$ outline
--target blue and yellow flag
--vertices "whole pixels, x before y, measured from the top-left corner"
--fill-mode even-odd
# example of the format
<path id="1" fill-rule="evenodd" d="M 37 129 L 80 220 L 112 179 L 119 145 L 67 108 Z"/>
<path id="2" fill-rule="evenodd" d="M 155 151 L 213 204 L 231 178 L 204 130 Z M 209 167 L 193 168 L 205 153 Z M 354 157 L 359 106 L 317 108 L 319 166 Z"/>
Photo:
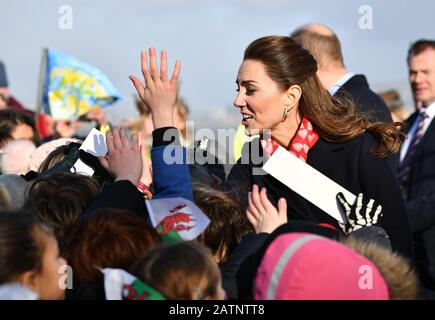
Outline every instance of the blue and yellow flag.
<path id="1" fill-rule="evenodd" d="M 66 54 L 51 49 L 47 49 L 46 72 L 43 97 L 44 113 L 51 115 L 54 119 L 74 120 L 92 110 L 107 106 L 122 98 L 118 90 L 114 87 L 105 74 L 95 67 Z"/>

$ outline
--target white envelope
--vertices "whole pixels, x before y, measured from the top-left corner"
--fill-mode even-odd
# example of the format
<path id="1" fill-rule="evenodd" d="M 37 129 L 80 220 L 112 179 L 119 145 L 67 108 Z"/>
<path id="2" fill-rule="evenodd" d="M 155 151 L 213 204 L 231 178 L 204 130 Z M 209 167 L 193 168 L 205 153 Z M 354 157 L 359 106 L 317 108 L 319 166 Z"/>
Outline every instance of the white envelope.
<path id="1" fill-rule="evenodd" d="M 263 170 L 315 205 L 331 216 L 335 219 L 343 223 L 347 222 L 345 214 L 336 198 L 337 193 L 342 192 L 347 201 L 352 204 L 356 201 L 356 196 L 347 190 L 294 155 L 280 146 L 267 161 L 263 166 Z"/>
<path id="2" fill-rule="evenodd" d="M 97 157 L 100 156 L 105 156 L 107 153 L 107 147 L 105 137 L 98 129 L 93 128 L 86 138 L 82 145 L 81 145 L 80 149 Z M 71 170 L 73 172 L 89 176 L 93 176 L 94 170 L 79 159 L 78 159 Z"/>

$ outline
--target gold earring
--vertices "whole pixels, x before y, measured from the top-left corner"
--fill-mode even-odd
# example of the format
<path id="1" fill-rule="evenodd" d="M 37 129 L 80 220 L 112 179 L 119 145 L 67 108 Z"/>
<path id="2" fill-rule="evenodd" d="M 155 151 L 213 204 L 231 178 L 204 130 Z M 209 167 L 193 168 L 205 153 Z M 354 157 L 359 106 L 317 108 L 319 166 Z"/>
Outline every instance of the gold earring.
<path id="1" fill-rule="evenodd" d="M 289 110 L 286 108 L 285 108 L 283 113 L 283 117 L 281 122 L 284 122 L 289 115 L 291 109 Z"/>
<path id="2" fill-rule="evenodd" d="M 290 112 L 295 106 L 294 104 L 290 109 L 285 108 L 283 113 L 283 117 L 281 122 L 284 122 L 287 118 L 289 116 Z"/>

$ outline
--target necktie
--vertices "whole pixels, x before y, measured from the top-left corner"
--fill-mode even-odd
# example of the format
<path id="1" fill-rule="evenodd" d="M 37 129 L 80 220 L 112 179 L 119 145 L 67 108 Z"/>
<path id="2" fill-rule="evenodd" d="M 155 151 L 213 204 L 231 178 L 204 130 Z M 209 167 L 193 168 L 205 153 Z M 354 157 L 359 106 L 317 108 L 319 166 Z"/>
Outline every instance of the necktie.
<path id="1" fill-rule="evenodd" d="M 398 179 L 399 183 L 403 188 L 407 183 L 409 178 L 410 164 L 416 151 L 419 144 L 424 134 L 424 130 L 425 120 L 429 117 L 424 111 L 421 112 L 417 121 L 417 127 L 414 135 L 409 145 L 408 149 L 402 162 L 399 167 L 398 172 Z"/>

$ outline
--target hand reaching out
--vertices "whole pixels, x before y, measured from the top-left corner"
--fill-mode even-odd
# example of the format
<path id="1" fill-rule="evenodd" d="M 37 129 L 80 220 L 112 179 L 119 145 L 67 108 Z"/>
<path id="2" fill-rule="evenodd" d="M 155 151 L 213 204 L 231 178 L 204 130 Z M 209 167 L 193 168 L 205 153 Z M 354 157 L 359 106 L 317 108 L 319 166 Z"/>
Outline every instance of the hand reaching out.
<path id="1" fill-rule="evenodd" d="M 248 200 L 249 203 L 246 214 L 248 219 L 253 226 L 256 233 L 270 233 L 283 224 L 287 223 L 287 201 L 282 197 L 278 202 L 278 211 L 272 204 L 267 197 L 266 188 L 264 188 L 259 192 L 258 186 L 254 185 L 251 193 L 249 191 Z"/>
<path id="2" fill-rule="evenodd" d="M 137 135 L 133 134 L 131 140 L 127 136 L 125 130 L 121 128 L 115 127 L 106 132 L 106 141 L 108 152 L 106 156 L 99 158 L 101 164 L 114 176 L 116 181 L 123 180 L 128 180 L 136 186 L 138 185 L 142 172 L 142 165 L 141 148 L 139 145 Z"/>
<path id="3" fill-rule="evenodd" d="M 160 74 L 157 65 L 156 52 L 154 48 L 149 48 L 150 66 L 148 64 L 147 53 L 142 51 L 141 54 L 141 68 L 144 79 L 145 87 L 136 77 L 132 76 L 129 77 L 136 89 L 138 94 L 145 103 L 150 107 L 152 115 L 154 127 L 155 129 L 168 126 L 174 126 L 173 111 L 175 106 L 177 94 L 177 83 L 180 72 L 180 60 L 176 61 L 174 70 L 171 79 L 168 79 L 167 70 L 167 54 L 165 50 L 161 51 Z"/>
<path id="4" fill-rule="evenodd" d="M 339 226 L 340 226 L 344 233 L 348 235 L 357 230 L 361 228 L 370 226 L 375 225 L 382 216 L 382 206 L 378 204 L 372 199 L 367 200 L 362 193 L 359 193 L 357 199 L 353 205 L 347 202 L 343 194 L 341 192 L 336 195 L 338 201 L 341 205 L 348 219 L 348 223 L 344 224 L 339 222 Z"/>

